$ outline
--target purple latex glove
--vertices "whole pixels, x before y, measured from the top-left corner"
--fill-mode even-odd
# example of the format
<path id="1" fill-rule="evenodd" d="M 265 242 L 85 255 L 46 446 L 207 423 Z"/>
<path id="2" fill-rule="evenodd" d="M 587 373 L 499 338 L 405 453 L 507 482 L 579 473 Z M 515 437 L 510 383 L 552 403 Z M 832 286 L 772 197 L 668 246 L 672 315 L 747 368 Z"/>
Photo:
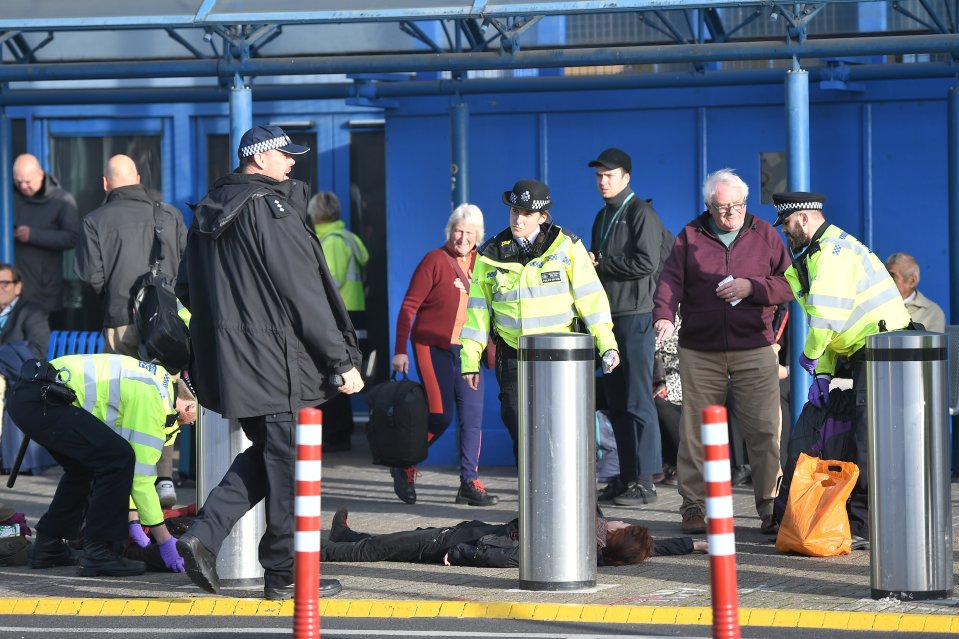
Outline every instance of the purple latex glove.
<path id="1" fill-rule="evenodd" d="M 151 541 L 143 529 L 139 521 L 133 521 L 129 523 L 129 533 L 130 537 L 139 547 L 144 548 L 150 545 Z"/>
<path id="2" fill-rule="evenodd" d="M 829 390 L 831 376 L 819 374 L 815 377 L 808 391 L 808 401 L 815 407 L 821 409 L 825 407 L 828 402 Z"/>
<path id="3" fill-rule="evenodd" d="M 170 571 L 180 573 L 185 572 L 184 560 L 179 554 L 176 548 L 176 538 L 172 537 L 165 542 L 159 545 L 159 551 L 165 565 Z"/>
<path id="4" fill-rule="evenodd" d="M 806 357 L 804 353 L 801 353 L 799 359 L 799 364 L 801 368 L 811 375 L 815 375 L 815 370 L 818 360 L 811 360 Z"/>

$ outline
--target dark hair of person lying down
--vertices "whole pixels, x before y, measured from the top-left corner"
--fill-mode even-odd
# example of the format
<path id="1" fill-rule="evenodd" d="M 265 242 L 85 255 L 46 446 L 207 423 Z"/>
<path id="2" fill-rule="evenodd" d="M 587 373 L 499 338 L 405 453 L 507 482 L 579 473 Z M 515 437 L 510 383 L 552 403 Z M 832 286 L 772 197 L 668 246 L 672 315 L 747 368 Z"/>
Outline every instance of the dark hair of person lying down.
<path id="1" fill-rule="evenodd" d="M 637 525 L 631 525 L 624 528 L 607 532 L 606 546 L 601 550 L 605 565 L 610 566 L 635 564 L 643 562 L 653 554 L 654 542 L 647 528 Z"/>

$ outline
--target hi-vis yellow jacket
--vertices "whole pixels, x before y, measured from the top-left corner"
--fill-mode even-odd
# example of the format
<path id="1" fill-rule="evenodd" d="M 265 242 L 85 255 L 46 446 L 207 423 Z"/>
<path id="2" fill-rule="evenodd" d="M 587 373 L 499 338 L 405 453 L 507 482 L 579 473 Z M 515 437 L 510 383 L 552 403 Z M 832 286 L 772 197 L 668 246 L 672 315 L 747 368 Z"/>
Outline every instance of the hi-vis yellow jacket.
<path id="1" fill-rule="evenodd" d="M 585 248 L 578 237 L 552 224 L 541 225 L 542 238 L 537 237 L 536 245 L 547 247 L 525 265 L 520 261 L 520 252 L 508 228 L 484 244 L 479 250 L 470 286 L 466 323 L 460 333 L 462 374 L 479 372 L 481 354 L 487 343 L 491 325 L 507 345 L 517 348 L 520 335 L 573 332 L 573 318 L 580 317 L 593 338 L 600 354 L 618 347 L 612 330 L 613 326 L 608 299 Z"/>
<path id="2" fill-rule="evenodd" d="M 69 371 L 69 379 L 64 383 L 78 394 L 74 405 L 90 413 L 102 421 L 131 445 L 136 458 L 131 498 L 143 525 L 150 526 L 161 524 L 164 519 L 154 484 L 156 479 L 156 464 L 167 439 L 166 426 L 167 416 L 176 414 L 174 389 L 171 377 L 163 367 L 118 354 L 66 355 L 51 361 L 51 366 Z"/>
<path id="3" fill-rule="evenodd" d="M 910 318 L 899 292 L 881 260 L 857 239 L 833 225 L 824 225 L 811 242 L 809 249 L 786 270 L 785 276 L 796 298 L 808 316 L 809 328 L 803 351 L 810 360 L 818 359 L 816 373 L 834 374 L 837 357 L 852 355 L 865 345 L 866 337 L 879 332 L 878 321 L 884 320 L 888 330 L 897 330 L 908 326 Z"/>
<path id="4" fill-rule="evenodd" d="M 363 287 L 361 267 L 365 266 L 369 259 L 368 250 L 360 237 L 345 228 L 345 223 L 340 220 L 315 225 L 315 231 L 321 243 L 330 272 L 336 283 L 348 311 L 365 311 L 365 297 Z"/>

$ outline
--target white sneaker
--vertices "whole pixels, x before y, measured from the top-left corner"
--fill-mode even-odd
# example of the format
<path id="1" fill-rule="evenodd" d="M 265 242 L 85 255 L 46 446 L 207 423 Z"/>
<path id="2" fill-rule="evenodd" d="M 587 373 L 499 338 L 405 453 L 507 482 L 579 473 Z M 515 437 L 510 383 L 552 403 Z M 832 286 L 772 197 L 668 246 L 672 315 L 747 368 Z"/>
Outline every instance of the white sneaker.
<path id="1" fill-rule="evenodd" d="M 162 480 L 156 483 L 156 489 L 160 502 L 161 508 L 168 509 L 174 507 L 177 501 L 177 496 L 173 482 L 170 480 Z"/>

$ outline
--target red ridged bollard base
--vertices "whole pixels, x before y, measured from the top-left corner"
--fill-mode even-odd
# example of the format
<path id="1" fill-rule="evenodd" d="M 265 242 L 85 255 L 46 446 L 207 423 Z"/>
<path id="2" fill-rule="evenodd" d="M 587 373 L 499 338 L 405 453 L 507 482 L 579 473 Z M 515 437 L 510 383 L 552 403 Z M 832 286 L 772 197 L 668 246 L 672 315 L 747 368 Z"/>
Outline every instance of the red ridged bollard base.
<path id="1" fill-rule="evenodd" d="M 737 584 L 733 509 L 728 438 L 727 412 L 724 406 L 710 406 L 702 411 L 702 439 L 704 455 L 704 477 L 707 493 L 706 502 L 711 578 L 711 590 L 714 639 L 740 639 L 740 628 L 738 614 Z"/>
<path id="2" fill-rule="evenodd" d="M 296 431 L 295 493 L 295 535 L 294 539 L 295 561 L 295 578 L 293 634 L 294 639 L 315 639 L 320 637 L 319 588 L 320 570 L 322 438 L 322 412 L 312 407 L 299 410 Z"/>

